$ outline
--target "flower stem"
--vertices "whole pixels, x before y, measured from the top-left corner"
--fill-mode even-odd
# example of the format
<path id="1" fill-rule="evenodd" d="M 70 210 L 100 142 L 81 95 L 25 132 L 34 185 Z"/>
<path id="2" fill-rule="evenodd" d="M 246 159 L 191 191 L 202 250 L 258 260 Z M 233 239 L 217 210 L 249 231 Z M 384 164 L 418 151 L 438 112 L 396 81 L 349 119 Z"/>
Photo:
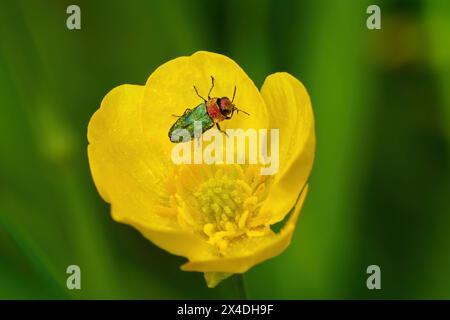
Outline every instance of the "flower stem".
<path id="1" fill-rule="evenodd" d="M 236 287 L 237 295 L 237 299 L 242 300 L 246 300 L 248 299 L 247 294 L 245 282 L 243 274 L 237 274 L 234 276 L 234 280 Z"/>

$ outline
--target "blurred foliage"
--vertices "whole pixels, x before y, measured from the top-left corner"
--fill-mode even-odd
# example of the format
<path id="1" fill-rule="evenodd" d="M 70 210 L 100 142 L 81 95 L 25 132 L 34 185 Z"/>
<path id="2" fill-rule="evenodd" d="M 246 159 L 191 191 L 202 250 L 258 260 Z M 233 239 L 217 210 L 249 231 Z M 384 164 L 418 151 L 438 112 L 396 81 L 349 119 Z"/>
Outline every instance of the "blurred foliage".
<path id="1" fill-rule="evenodd" d="M 380 1 L 382 13 L 382 30 L 367 30 L 366 25 L 368 1 L 280 1 L 276 0 L 222 1 L 201 0 L 141 1 L 3 1 L 0 6 L 0 298 L 176 298 L 185 299 L 238 297 L 234 281 L 226 281 L 215 289 L 207 289 L 201 274 L 178 271 L 183 258 L 173 256 L 157 248 L 130 227 L 116 223 L 110 218 L 108 206 L 98 196 L 90 176 L 86 153 L 86 130 L 88 121 L 108 91 L 121 83 L 142 84 L 155 68 L 168 60 L 200 50 L 214 51 L 233 57 L 259 86 L 270 73 L 285 70 L 300 79 L 309 90 L 316 115 L 317 135 L 317 156 L 309 195 L 291 246 L 285 253 L 252 269 L 245 276 L 250 298 L 300 299 L 311 298 L 450 298 L 450 179 L 449 175 L 450 113 L 450 3 L 445 1 Z M 366 287 L 366 267 L 371 264 L 380 265 L 382 272 L 382 291 L 369 291 Z M 66 266 L 78 264 L 82 271 L 82 291 L 66 290 Z M 79 4 L 82 15 L 82 30 L 70 31 L 65 27 L 68 4 Z"/>

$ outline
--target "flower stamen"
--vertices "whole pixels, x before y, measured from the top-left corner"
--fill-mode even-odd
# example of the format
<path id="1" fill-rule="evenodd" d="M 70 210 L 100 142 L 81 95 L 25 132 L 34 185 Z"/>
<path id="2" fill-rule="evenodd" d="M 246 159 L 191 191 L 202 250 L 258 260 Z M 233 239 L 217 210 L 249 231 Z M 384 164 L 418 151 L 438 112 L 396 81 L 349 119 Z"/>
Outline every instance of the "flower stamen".
<path id="1" fill-rule="evenodd" d="M 245 173 L 240 165 L 228 165 L 217 168 L 214 174 L 206 177 L 199 185 L 189 186 L 191 192 L 187 191 L 187 181 L 180 181 L 180 194 L 174 195 L 178 203 L 179 215 L 182 215 L 183 224 L 187 223 L 199 231 L 202 236 L 207 238 L 208 242 L 217 247 L 219 255 L 226 255 L 233 241 L 241 237 L 251 237 L 262 236 L 271 231 L 267 225 L 250 226 L 249 220 L 257 216 L 259 208 L 266 197 L 266 179 L 256 175 L 257 170 L 252 169 Z M 185 210 L 188 201 L 191 210 Z M 250 174 L 255 171 L 255 175 Z"/>

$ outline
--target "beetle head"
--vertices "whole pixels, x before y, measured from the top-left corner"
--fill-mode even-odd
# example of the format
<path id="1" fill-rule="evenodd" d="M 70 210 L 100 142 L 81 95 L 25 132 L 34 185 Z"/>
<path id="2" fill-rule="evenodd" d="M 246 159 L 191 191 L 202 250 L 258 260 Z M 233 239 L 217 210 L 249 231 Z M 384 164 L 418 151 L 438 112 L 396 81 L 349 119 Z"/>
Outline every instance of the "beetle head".
<path id="1" fill-rule="evenodd" d="M 221 98 L 217 98 L 216 102 L 219 107 L 220 111 L 223 116 L 227 117 L 236 109 L 234 104 L 232 103 L 228 97 L 223 97 Z"/>

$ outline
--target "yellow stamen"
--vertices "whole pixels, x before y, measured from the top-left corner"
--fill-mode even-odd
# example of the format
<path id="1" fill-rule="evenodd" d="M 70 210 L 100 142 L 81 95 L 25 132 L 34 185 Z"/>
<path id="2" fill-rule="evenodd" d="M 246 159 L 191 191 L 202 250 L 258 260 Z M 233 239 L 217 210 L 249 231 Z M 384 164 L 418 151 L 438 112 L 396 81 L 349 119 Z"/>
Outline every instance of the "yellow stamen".
<path id="1" fill-rule="evenodd" d="M 250 227 L 247 223 L 257 215 L 261 202 L 265 199 L 264 194 L 266 181 L 258 180 L 251 174 L 244 174 L 243 169 L 238 166 L 228 166 L 225 168 L 219 168 L 212 175 L 206 176 L 204 180 L 199 182 L 198 186 L 187 194 L 183 193 L 178 196 L 178 200 L 187 201 L 187 197 L 190 197 L 189 203 L 193 210 L 197 210 L 199 214 L 193 214 L 195 222 L 190 216 L 186 217 L 186 210 L 181 210 L 180 214 L 182 215 L 184 224 L 198 224 L 194 229 L 199 230 L 203 236 L 207 238 L 211 244 L 217 247 L 219 254 L 226 255 L 230 247 L 230 243 L 236 239 L 242 237 L 254 237 L 267 232 L 263 225 L 254 226 Z"/>

